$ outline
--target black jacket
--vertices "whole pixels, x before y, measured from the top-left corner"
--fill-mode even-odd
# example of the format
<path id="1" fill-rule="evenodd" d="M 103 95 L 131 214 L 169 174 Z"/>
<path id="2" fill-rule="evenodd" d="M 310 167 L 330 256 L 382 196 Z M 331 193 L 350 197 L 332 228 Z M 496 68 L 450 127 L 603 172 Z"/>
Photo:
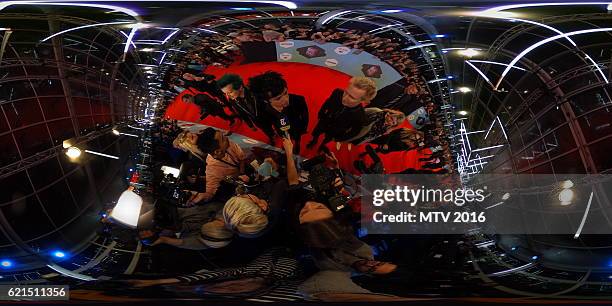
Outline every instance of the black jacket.
<path id="1" fill-rule="evenodd" d="M 318 121 L 315 133 L 320 132 L 325 133 L 327 137 L 339 141 L 347 140 L 356 136 L 368 123 L 364 108 L 360 105 L 355 107 L 347 107 L 342 104 L 342 98 L 344 91 L 340 89 L 335 89 L 330 96 L 324 103 L 318 113 Z"/>
<path id="2" fill-rule="evenodd" d="M 288 119 L 288 123 L 290 127 L 289 134 L 292 138 L 297 138 L 306 133 L 309 119 L 308 107 L 304 97 L 299 95 L 291 94 L 289 96 L 289 105 L 281 112 L 279 112 L 267 103 L 265 103 L 264 111 L 261 116 L 261 124 L 270 128 L 263 130 L 267 133 L 272 132 L 271 128 L 273 127 L 278 135 L 283 136 L 284 134 L 281 129 L 281 125 L 280 120 L 284 117 Z"/>

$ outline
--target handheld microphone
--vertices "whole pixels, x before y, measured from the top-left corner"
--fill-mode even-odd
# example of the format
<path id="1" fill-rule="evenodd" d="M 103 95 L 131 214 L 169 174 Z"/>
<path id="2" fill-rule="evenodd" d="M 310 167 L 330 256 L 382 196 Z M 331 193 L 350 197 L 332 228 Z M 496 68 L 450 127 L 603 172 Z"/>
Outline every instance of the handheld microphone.
<path id="1" fill-rule="evenodd" d="M 290 139 L 289 133 L 288 132 L 290 129 L 290 125 L 287 117 L 285 116 L 284 116 L 280 118 L 280 130 L 284 132 L 285 136 L 285 138 Z"/>

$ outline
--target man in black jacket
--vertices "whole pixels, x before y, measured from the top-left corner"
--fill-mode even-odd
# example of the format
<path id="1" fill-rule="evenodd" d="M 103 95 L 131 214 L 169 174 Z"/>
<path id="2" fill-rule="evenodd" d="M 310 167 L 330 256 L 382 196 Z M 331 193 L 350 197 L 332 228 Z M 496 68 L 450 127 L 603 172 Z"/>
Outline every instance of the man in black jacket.
<path id="1" fill-rule="evenodd" d="M 228 101 L 229 106 L 235 114 L 253 130 L 256 130 L 255 123 L 260 115 L 260 106 L 251 91 L 245 86 L 241 77 L 235 74 L 225 74 L 217 81 L 217 85 L 226 96 Z"/>
<path id="2" fill-rule="evenodd" d="M 294 153 L 298 155 L 302 136 L 306 133 L 308 125 L 309 116 L 307 104 L 303 96 L 288 93 L 287 83 L 283 78 L 281 74 L 271 71 L 267 72 L 249 79 L 249 87 L 257 98 L 261 103 L 263 111 L 258 121 L 258 125 L 267 135 L 271 144 L 274 144 L 274 136 L 278 135 L 284 138 L 288 136 L 295 142 L 294 149 Z"/>
<path id="3" fill-rule="evenodd" d="M 318 122 L 313 132 L 313 139 L 308 145 L 309 148 L 315 145 L 318 141 L 319 136 L 324 133 L 325 137 L 321 145 L 322 146 L 332 140 L 339 142 L 348 140 L 358 135 L 364 127 L 368 125 L 368 121 L 362 103 L 367 104 L 376 96 L 376 85 L 374 81 L 365 77 L 353 77 L 350 81 L 346 89 L 335 89 L 330 96 L 324 103 L 318 113 Z"/>
<path id="4" fill-rule="evenodd" d="M 208 115 L 217 116 L 229 121 L 232 126 L 234 122 L 234 116 L 226 114 L 223 108 L 223 104 L 217 99 L 205 93 L 196 94 L 192 92 L 182 95 L 182 101 L 186 103 L 192 103 L 200 107 L 201 120 L 205 119 Z"/>

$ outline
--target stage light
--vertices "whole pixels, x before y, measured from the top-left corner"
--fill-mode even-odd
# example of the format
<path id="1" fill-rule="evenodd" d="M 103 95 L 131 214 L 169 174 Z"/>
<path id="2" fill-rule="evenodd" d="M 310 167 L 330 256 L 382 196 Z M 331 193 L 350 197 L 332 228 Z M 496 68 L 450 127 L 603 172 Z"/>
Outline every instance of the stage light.
<path id="1" fill-rule="evenodd" d="M 607 9 L 608 11 L 612 11 L 612 3 L 610 3 L 609 5 L 608 3 Z"/>
<path id="2" fill-rule="evenodd" d="M 465 61 L 466 65 L 467 64 L 475 70 L 492 88 L 493 86 L 493 85 L 489 78 L 479 69 L 473 64 L 469 61 Z"/>
<path id="3" fill-rule="evenodd" d="M 540 257 L 536 255 L 535 255 L 531 257 L 532 260 L 536 260 Z"/>
<path id="4" fill-rule="evenodd" d="M 89 7 L 107 9 L 111 11 L 115 11 L 124 13 L 133 17 L 137 17 L 139 16 L 136 12 L 126 8 L 118 6 L 110 5 L 99 4 L 87 3 L 57 3 L 51 2 L 29 1 L 7 1 L 3 2 L 0 2 L 0 11 L 9 6 L 14 5 L 45 5 L 66 6 Z"/>
<path id="5" fill-rule="evenodd" d="M 464 110 L 460 110 L 462 111 L 458 111 L 457 113 L 462 116 L 464 116 L 468 114 L 468 112 Z"/>
<path id="6" fill-rule="evenodd" d="M 507 200 L 511 197 L 510 193 L 506 193 L 502 196 L 502 200 L 506 201 Z"/>
<path id="7" fill-rule="evenodd" d="M 567 205 L 571 204 L 571 202 L 574 196 L 574 193 L 572 189 L 564 189 L 559 193 L 558 198 L 561 203 L 561 205 Z"/>
<path id="8" fill-rule="evenodd" d="M 507 66 L 505 67 L 510 66 L 507 64 L 493 61 L 479 60 L 468 60 L 469 62 L 478 63 L 484 63 L 496 65 Z M 526 69 L 519 67 L 514 66 L 513 68 L 524 71 L 528 71 Z"/>
<path id="9" fill-rule="evenodd" d="M 403 11 L 399 9 L 389 9 L 387 10 L 382 10 L 379 12 L 384 13 L 398 13 Z"/>
<path id="10" fill-rule="evenodd" d="M 564 189 L 568 189 L 574 187 L 574 183 L 570 180 L 565 180 L 567 181 L 563 181 L 561 187 Z"/>
<path id="11" fill-rule="evenodd" d="M 137 225 L 143 200 L 139 195 L 130 190 L 126 190 L 120 196 L 115 207 L 110 214 L 111 218 L 116 221 L 128 227 L 135 228 Z"/>
<path id="12" fill-rule="evenodd" d="M 9 268 L 13 266 L 13 262 L 9 260 L 5 260 L 7 259 L 0 261 L 0 266 L 2 266 L 4 268 Z"/>
<path id="13" fill-rule="evenodd" d="M 469 87 L 459 87 L 458 90 L 459 92 L 464 93 L 468 93 L 472 91 Z"/>
<path id="14" fill-rule="evenodd" d="M 517 247 L 511 247 L 511 248 L 512 251 L 516 251 L 517 249 Z"/>
<path id="15" fill-rule="evenodd" d="M 435 35 L 434 36 L 434 37 L 439 38 L 444 38 L 447 36 L 444 34 L 437 34 Z"/>
<path id="16" fill-rule="evenodd" d="M 79 148 L 72 146 L 68 148 L 65 153 L 69 158 L 74 159 L 75 159 L 81 156 L 82 152 Z"/>
<path id="17" fill-rule="evenodd" d="M 468 49 L 464 49 L 457 51 L 458 54 L 463 56 L 466 57 L 470 57 L 470 58 L 480 54 L 481 52 L 475 49 L 471 48 L 466 48 Z"/>
<path id="18" fill-rule="evenodd" d="M 56 36 L 64 34 L 68 32 L 75 31 L 81 29 L 108 25 L 127 24 L 132 22 L 109 22 L 107 23 L 100 23 L 81 26 L 80 26 L 68 29 L 55 33 L 45 38 L 40 41 L 41 43 L 46 41 Z"/>
<path id="19" fill-rule="evenodd" d="M 236 7 L 234 8 L 230 8 L 231 10 L 244 11 L 249 11 L 254 9 L 252 8 Z"/>
<path id="20" fill-rule="evenodd" d="M 88 153 L 105 157 L 113 159 L 119 159 L 119 157 L 111 155 L 98 152 L 89 150 L 85 150 L 86 153 Z"/>
<path id="21" fill-rule="evenodd" d="M 67 255 L 63 252 L 58 250 L 59 251 L 56 251 L 52 253 L 54 257 L 61 258 L 63 258 Z"/>
<path id="22" fill-rule="evenodd" d="M 120 135 L 120 132 L 118 130 L 114 129 L 113 128 L 112 133 L 116 135 Z"/>
<path id="23" fill-rule="evenodd" d="M 561 34 L 545 39 L 534 44 L 524 50 L 520 53 L 511 61 L 503 72 L 495 85 L 495 89 L 500 85 L 503 79 L 514 65 L 526 55 L 533 50 L 549 42 L 556 40 L 560 38 L 566 38 L 570 36 L 592 33 L 612 31 L 612 28 L 596 28 L 592 29 L 582 30 L 577 31 L 569 32 Z"/>
<path id="24" fill-rule="evenodd" d="M 66 149 L 71 147 L 72 146 L 76 143 L 76 139 L 75 138 L 71 138 L 71 139 L 64 140 L 62 143 L 63 148 Z"/>

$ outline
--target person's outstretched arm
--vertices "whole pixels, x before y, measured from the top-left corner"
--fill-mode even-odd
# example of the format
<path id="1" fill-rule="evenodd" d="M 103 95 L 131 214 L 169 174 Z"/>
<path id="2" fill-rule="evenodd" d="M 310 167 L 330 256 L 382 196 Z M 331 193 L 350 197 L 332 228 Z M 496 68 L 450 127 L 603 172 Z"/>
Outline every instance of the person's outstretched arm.
<path id="1" fill-rule="evenodd" d="M 293 154 L 293 144 L 290 139 L 283 138 L 283 148 L 284 146 L 287 162 L 287 176 L 289 185 L 295 185 L 299 184 L 299 175 L 294 161 Z"/>

